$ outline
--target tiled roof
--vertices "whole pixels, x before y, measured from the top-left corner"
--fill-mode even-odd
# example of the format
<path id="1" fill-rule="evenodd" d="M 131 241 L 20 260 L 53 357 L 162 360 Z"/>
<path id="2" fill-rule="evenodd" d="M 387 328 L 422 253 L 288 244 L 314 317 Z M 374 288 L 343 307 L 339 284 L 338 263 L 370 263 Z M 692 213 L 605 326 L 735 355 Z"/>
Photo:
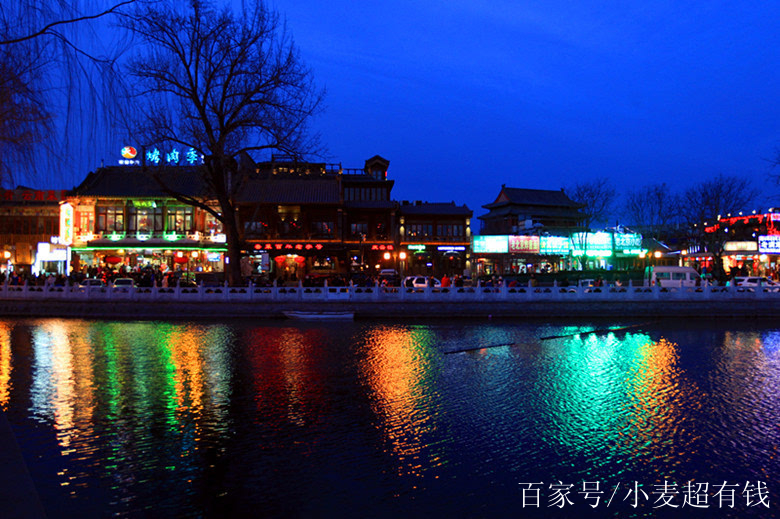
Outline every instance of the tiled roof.
<path id="1" fill-rule="evenodd" d="M 466 205 L 458 206 L 453 202 L 447 203 L 432 203 L 424 202 L 417 204 L 403 204 L 399 206 L 399 214 L 404 215 L 445 215 L 472 216 L 472 211 Z"/>
<path id="2" fill-rule="evenodd" d="M 79 196 L 144 198 L 153 197 L 164 197 L 168 196 L 153 175 L 159 172 L 160 178 L 170 189 L 179 193 L 190 196 L 199 196 L 203 194 L 203 180 L 197 167 L 178 166 L 161 169 L 153 169 L 140 166 L 108 166 L 89 173 L 82 183 L 73 190 L 73 194 Z"/>
<path id="3" fill-rule="evenodd" d="M 565 194 L 563 190 L 546 190 L 503 187 L 501 192 L 495 201 L 489 204 L 483 205 L 483 207 L 489 209 L 500 205 L 511 204 L 543 206 L 554 206 L 581 207 L 581 204 L 573 201 Z"/>
<path id="4" fill-rule="evenodd" d="M 544 206 L 527 206 L 521 207 L 504 205 L 492 208 L 489 213 L 478 217 L 481 220 L 491 220 L 498 217 L 509 216 L 516 216 L 526 218 L 567 218 L 580 219 L 585 216 L 578 211 L 576 207 Z"/>
<path id="5" fill-rule="evenodd" d="M 340 204 L 340 188 L 337 178 L 270 178 L 266 180 L 250 180 L 247 185 L 236 197 L 239 202 L 289 204 Z"/>
<path id="6" fill-rule="evenodd" d="M 379 209 L 383 210 L 395 208 L 397 202 L 391 201 L 346 201 L 344 205 L 348 208 L 355 209 Z"/>

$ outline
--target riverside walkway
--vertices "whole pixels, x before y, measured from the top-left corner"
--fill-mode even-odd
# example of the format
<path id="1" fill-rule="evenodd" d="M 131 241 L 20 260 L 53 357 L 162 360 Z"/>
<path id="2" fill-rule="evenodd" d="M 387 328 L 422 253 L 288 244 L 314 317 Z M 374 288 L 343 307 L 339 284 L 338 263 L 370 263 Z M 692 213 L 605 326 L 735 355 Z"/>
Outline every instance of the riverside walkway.
<path id="1" fill-rule="evenodd" d="M 141 287 L 23 286 L 1 285 L 0 290 L 0 316 L 31 316 L 138 318 L 217 318 L 234 317 L 279 318 L 285 310 L 316 310 L 353 311 L 358 318 L 471 317 L 708 317 L 744 317 L 771 318 L 780 316 L 780 292 L 774 287 L 745 288 L 733 286 L 673 287 L 617 286 L 599 287 L 564 287 L 558 286 L 413 288 L 397 287 L 270 287 L 249 285 L 245 287 Z"/>

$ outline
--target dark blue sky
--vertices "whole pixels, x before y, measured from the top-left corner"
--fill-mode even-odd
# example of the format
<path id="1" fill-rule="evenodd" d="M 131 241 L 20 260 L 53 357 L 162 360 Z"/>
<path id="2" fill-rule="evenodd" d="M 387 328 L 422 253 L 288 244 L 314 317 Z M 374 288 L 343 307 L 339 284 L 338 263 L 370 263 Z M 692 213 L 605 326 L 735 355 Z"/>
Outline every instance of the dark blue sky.
<path id="1" fill-rule="evenodd" d="M 663 181 L 678 191 L 717 173 L 750 177 L 768 193 L 778 193 L 768 161 L 780 146 L 780 2 L 674 1 L 531 2 L 502 0 L 480 1 L 297 1 L 272 4 L 283 16 L 317 82 L 327 88 L 326 110 L 316 123 L 334 160 L 348 167 L 361 167 L 365 159 L 378 153 L 391 161 L 390 176 L 396 180 L 395 198 L 466 203 L 479 215 L 483 204 L 491 202 L 503 183 L 514 187 L 557 189 L 605 175 L 621 190 Z"/>

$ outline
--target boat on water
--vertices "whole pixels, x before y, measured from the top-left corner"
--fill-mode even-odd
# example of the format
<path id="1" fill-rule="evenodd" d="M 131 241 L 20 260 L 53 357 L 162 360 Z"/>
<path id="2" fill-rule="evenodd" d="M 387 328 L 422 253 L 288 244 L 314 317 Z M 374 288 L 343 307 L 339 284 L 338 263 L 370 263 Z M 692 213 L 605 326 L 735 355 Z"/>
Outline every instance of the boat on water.
<path id="1" fill-rule="evenodd" d="M 307 320 L 354 320 L 354 311 L 283 311 L 283 313 L 288 319 Z"/>

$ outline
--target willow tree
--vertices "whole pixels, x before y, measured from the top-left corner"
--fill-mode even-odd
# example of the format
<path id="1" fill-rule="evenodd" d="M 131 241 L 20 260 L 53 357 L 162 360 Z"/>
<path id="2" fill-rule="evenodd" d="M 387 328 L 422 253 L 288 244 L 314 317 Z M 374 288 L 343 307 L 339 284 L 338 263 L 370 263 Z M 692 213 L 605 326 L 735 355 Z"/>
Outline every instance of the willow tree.
<path id="1" fill-rule="evenodd" d="M 201 197 L 190 196 L 165 183 L 164 175 L 156 175 L 161 187 L 175 199 L 207 211 L 223 225 L 228 249 L 227 275 L 231 285 L 241 281 L 240 265 L 242 238 L 235 196 L 243 188 L 237 165 L 243 156 L 275 150 L 297 156 L 312 151 L 317 139 L 308 133 L 308 122 L 321 106 L 322 94 L 314 85 L 310 71 L 303 63 L 296 48 L 276 13 L 268 9 L 261 0 L 247 1 L 239 13 L 228 7 L 220 8 L 207 1 L 193 0 L 186 2 L 168 0 L 151 5 L 139 5 L 135 16 L 124 18 L 124 24 L 141 40 L 130 66 L 131 74 L 138 79 L 137 102 L 141 116 L 137 129 L 148 146 L 181 146 L 195 150 L 204 158 L 198 174 L 206 190 Z"/>
<path id="2" fill-rule="evenodd" d="M 112 112 L 117 106 L 112 93 L 116 58 L 122 49 L 110 46 L 111 38 L 102 33 L 109 19 L 137 0 L 120 0 L 109 2 L 98 0 L 3 0 L 0 4 L 0 186 L 12 187 L 17 182 L 52 182 L 58 180 L 65 163 L 74 169 L 74 173 L 83 175 L 81 159 L 87 154 L 82 151 L 111 133 L 109 121 L 117 119 Z M 65 153 L 73 149 L 82 150 L 78 155 L 68 154 L 67 162 L 62 160 Z"/>

